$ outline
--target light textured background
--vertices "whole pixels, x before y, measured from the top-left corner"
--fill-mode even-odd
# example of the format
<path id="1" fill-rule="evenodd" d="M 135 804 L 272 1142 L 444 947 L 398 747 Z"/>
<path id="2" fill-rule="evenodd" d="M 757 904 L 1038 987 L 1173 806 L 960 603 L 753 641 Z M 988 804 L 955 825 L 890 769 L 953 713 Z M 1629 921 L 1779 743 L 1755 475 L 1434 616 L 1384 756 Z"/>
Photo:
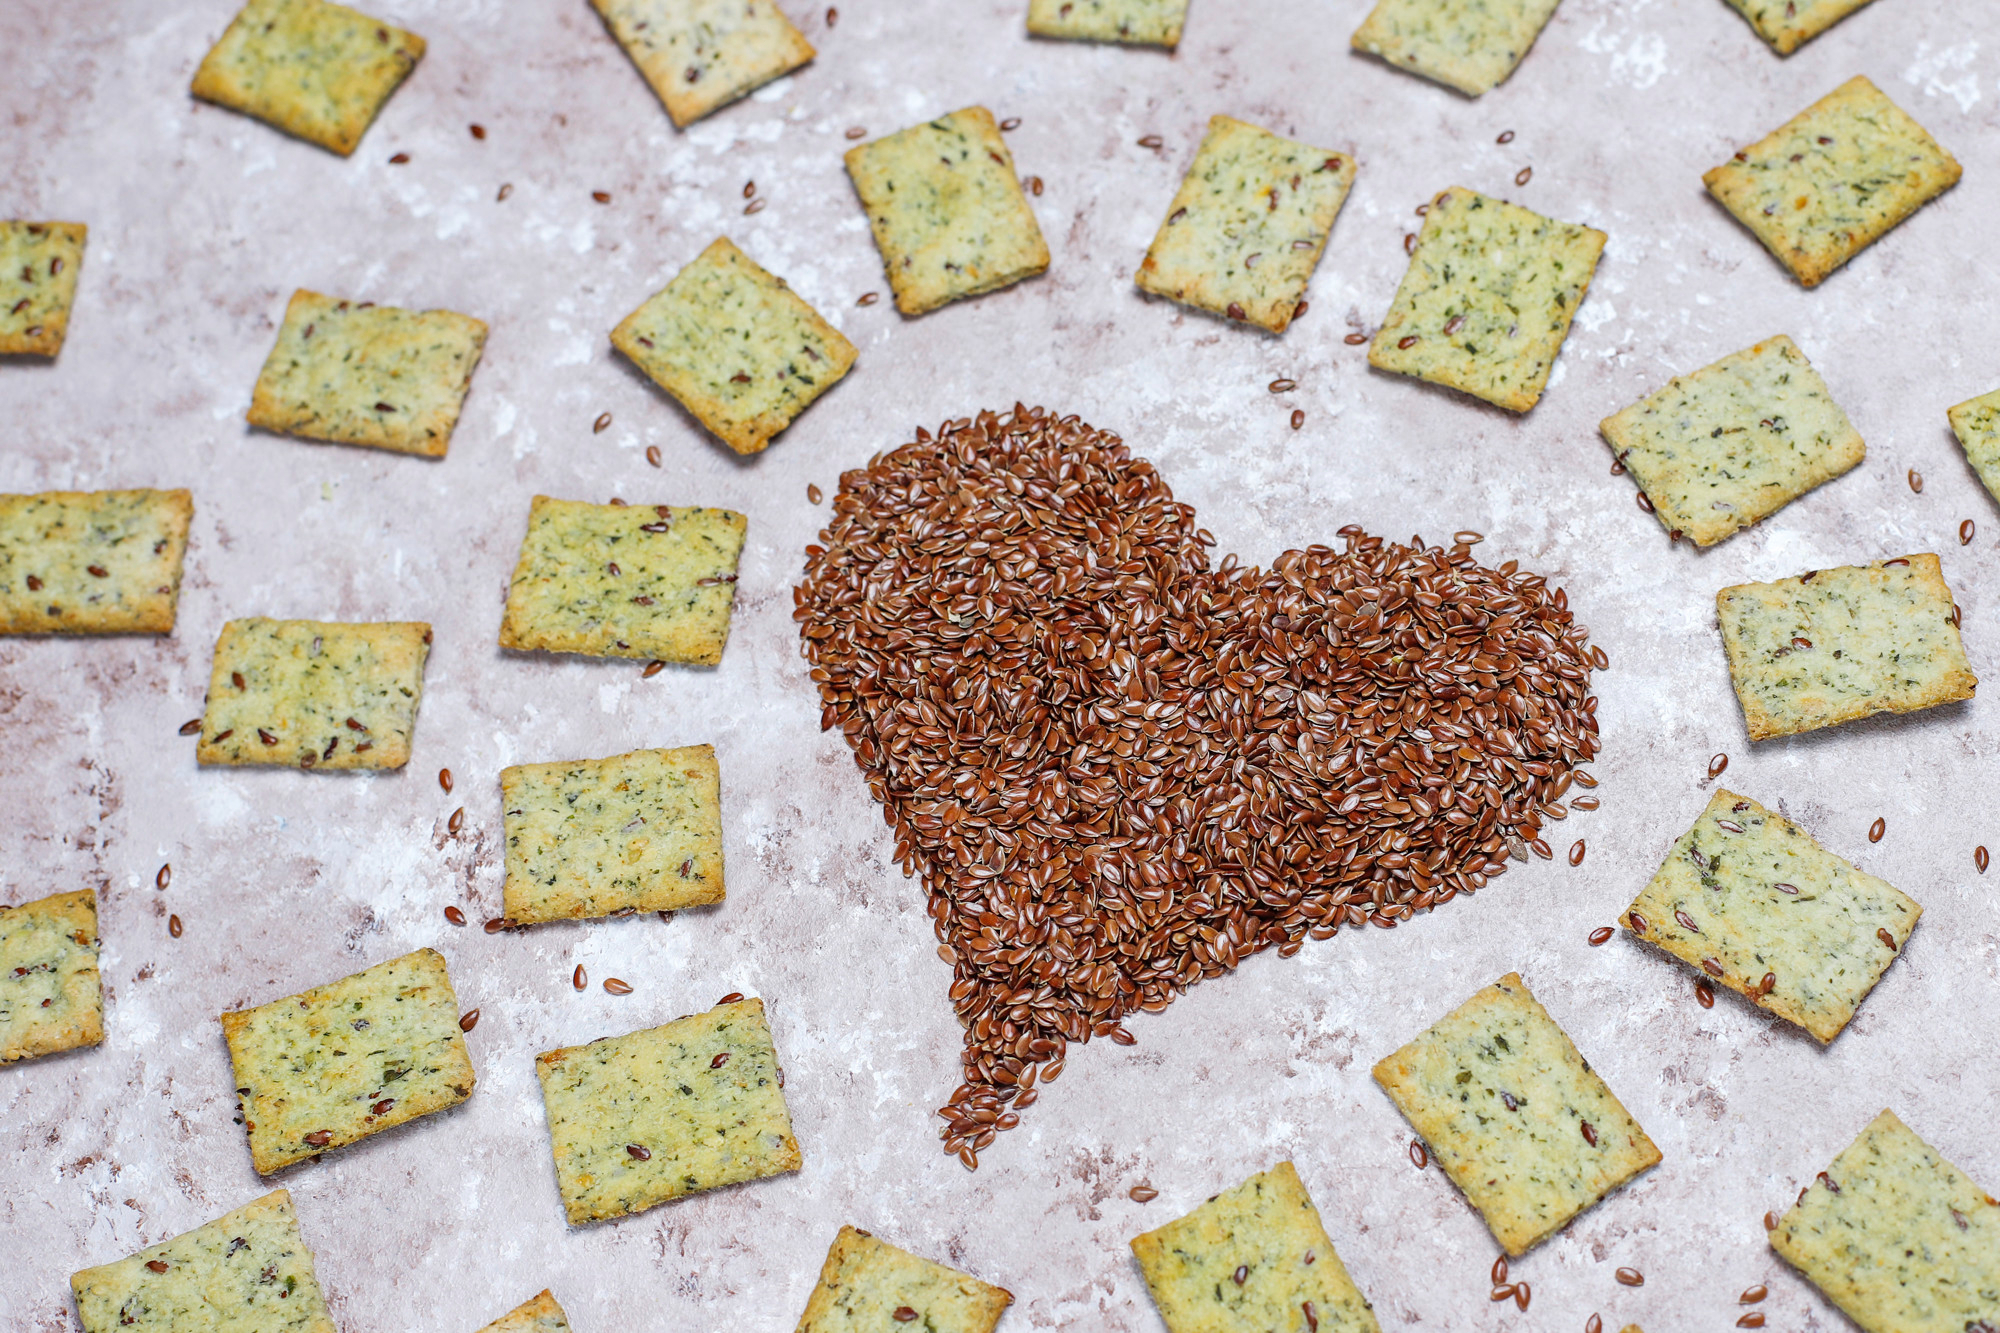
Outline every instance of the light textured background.
<path id="1" fill-rule="evenodd" d="M 1989 6 L 1883 0 L 1781 61 L 1719 0 L 1567 0 L 1513 80 L 1476 103 L 1347 51 L 1366 0 L 1195 0 L 1180 54 L 1028 41 L 1019 0 L 844 1 L 837 27 L 791 3 L 820 59 L 745 103 L 678 133 L 582 0 L 377 0 L 431 50 L 350 161 L 188 98 L 185 86 L 233 1 L 8 0 L 0 12 L 0 215 L 83 220 L 92 228 L 69 343 L 56 364 L 0 364 L 0 490 L 190 485 L 198 503 L 177 634 L 165 640 L 0 640 L 0 902 L 93 885 L 101 896 L 107 1044 L 0 1071 L 0 1324 L 70 1328 L 67 1274 L 196 1225 L 257 1195 L 215 1016 L 435 944 L 482 1022 L 469 1039 L 481 1082 L 468 1104 L 285 1175 L 343 1330 L 469 1331 L 551 1284 L 582 1333 L 790 1329 L 842 1221 L 1012 1288 L 1005 1328 L 1159 1329 L 1125 1240 L 1289 1155 L 1386 1327 L 1579 1329 L 1590 1312 L 1663 1330 L 1727 1327 L 1742 1287 L 1769 1282 L 1771 1328 L 1848 1326 L 1768 1252 L 1760 1224 L 1886 1104 L 1989 1188 L 2000 1187 L 2000 1142 L 1991 1133 L 2000 936 L 1972 846 L 1999 842 L 2000 733 L 1990 700 L 1749 748 L 1712 621 L 1718 586 L 1916 550 L 1940 550 L 1980 675 L 2000 674 L 2000 517 L 1955 450 L 1943 409 L 2000 383 L 1992 219 L 2000 213 L 2000 18 Z M 1604 647 L 1602 808 L 1550 833 L 1590 841 L 1584 866 L 1535 862 L 1432 917 L 1262 957 L 1133 1026 L 1137 1048 L 1092 1043 L 974 1176 L 938 1152 L 932 1110 L 956 1082 L 958 1036 L 917 887 L 884 863 L 892 843 L 838 736 L 822 735 L 789 613 L 802 550 L 825 516 L 805 495 L 923 424 L 1020 399 L 1080 413 L 1154 459 L 1223 544 L 1256 562 L 1354 521 L 1393 537 L 1483 529 L 1488 562 L 1517 558 L 1563 585 Z M 1536 1292 L 1527 1317 L 1487 1301 L 1488 1233 L 1439 1172 L 1411 1169 L 1406 1126 L 1367 1076 L 1371 1064 L 1484 983 L 1517 967 L 1664 1150 L 1665 1163 L 1514 1267 Z M 1730 752 L 1728 778 L 1921 901 L 1925 922 L 1848 1032 L 1826 1051 L 1725 994 L 1703 1012 L 1680 965 L 1627 941 L 1587 948 L 1702 805 L 1708 756 Z M 669 1019 L 740 988 L 768 999 L 807 1169 L 577 1231 L 561 1221 L 531 1054 Z M 717 909 L 494 936 L 445 924 L 444 905 L 497 914 L 500 766 L 709 740 L 722 756 L 730 899 Z M 1523 419 L 1370 369 L 1341 335 L 1380 319 L 1400 277 L 1415 204 L 1456 182 L 1607 229 L 1612 240 L 1542 406 Z M 504 586 L 534 493 L 737 507 L 751 517 L 733 637 L 721 667 L 640 678 L 637 664 L 506 655 L 494 647 Z M 1673 548 L 1609 466 L 1594 423 L 1668 378 L 1782 330 L 1800 341 L 1870 444 L 1864 465 L 1714 551 Z M 430 619 L 437 637 L 409 770 L 375 777 L 198 768 L 175 727 L 198 712 L 219 624 L 236 615 Z M 1357 153 L 1362 171 L 1296 327 L 1278 340 L 1139 297 L 1129 279 L 1212 112 Z M 857 370 L 759 459 L 737 460 L 610 351 L 609 328 L 723 231 L 828 313 L 862 348 Z M 1858 71 L 1867 73 L 1965 161 L 1966 180 L 1816 291 L 1804 292 L 1701 189 L 1699 174 Z M 877 135 L 975 101 L 1023 122 L 1010 138 L 1054 255 L 1045 278 L 914 321 L 897 316 L 839 160 L 850 124 Z M 479 315 L 493 330 L 449 458 L 441 463 L 253 433 L 241 417 L 289 292 L 295 287 Z M 750 178 L 770 204 L 741 215 Z"/>

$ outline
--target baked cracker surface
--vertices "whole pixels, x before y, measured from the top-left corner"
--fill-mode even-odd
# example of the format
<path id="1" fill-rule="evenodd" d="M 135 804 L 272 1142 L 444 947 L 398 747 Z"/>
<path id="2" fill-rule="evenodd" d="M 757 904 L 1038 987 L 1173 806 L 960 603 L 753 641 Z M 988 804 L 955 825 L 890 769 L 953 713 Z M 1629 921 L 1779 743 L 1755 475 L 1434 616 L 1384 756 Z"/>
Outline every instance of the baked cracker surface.
<path id="1" fill-rule="evenodd" d="M 87 237 L 87 227 L 82 223 L 0 220 L 0 355 L 57 356 L 65 340 Z"/>
<path id="2" fill-rule="evenodd" d="M 594 7 L 665 107 L 676 126 L 683 128 L 815 58 L 815 50 L 773 0 L 591 0 Z"/>
<path id="3" fill-rule="evenodd" d="M 1038 36 L 1079 40 L 1160 46 L 1173 49 L 1180 40 L 1188 5 L 1186 0 L 1030 0 L 1027 22 L 1028 32 Z"/>
<path id="4" fill-rule="evenodd" d="M 67 634 L 172 633 L 194 503 L 185 489 L 0 495 L 0 634 Z"/>
<path id="5" fill-rule="evenodd" d="M 569 1333 L 570 1327 L 564 1312 L 549 1290 L 545 1289 L 536 1296 L 481 1329 L 479 1333 Z"/>
<path id="6" fill-rule="evenodd" d="M 80 890 L 0 908 L 0 1065 L 103 1042 L 103 997 L 98 963 L 99 943 L 95 897 L 92 890 Z"/>
<path id="7" fill-rule="evenodd" d="M 198 66 L 191 90 L 196 97 L 248 114 L 294 135 L 343 155 L 351 154 L 386 101 L 425 53 L 422 37 L 328 0 L 250 0 Z"/>
<path id="8" fill-rule="evenodd" d="M 1870 0 L 1727 0 L 1779 54 L 1788 54 L 1866 4 Z"/>
<path id="9" fill-rule="evenodd" d="M 1555 10 L 1558 0 L 1379 0 L 1352 38 L 1352 47 L 1475 97 L 1505 81 L 1524 57 Z"/>
<path id="10" fill-rule="evenodd" d="M 1989 393 L 1956 405 L 1948 410 L 1948 419 L 1969 463 L 1990 494 L 2000 501 L 2000 388 Z"/>
<path id="11" fill-rule="evenodd" d="M 796 1333 L 871 1333 L 906 1326 L 934 1333 L 991 1333 L 1013 1298 L 1009 1292 L 879 1240 L 867 1232 L 844 1224 L 830 1249 Z"/>
<path id="12" fill-rule="evenodd" d="M 226 622 L 217 643 L 197 753 L 198 763 L 212 765 L 278 765 L 328 769 L 391 769 L 408 762 L 431 633 L 424 622 L 344 623 L 251 618 Z"/>

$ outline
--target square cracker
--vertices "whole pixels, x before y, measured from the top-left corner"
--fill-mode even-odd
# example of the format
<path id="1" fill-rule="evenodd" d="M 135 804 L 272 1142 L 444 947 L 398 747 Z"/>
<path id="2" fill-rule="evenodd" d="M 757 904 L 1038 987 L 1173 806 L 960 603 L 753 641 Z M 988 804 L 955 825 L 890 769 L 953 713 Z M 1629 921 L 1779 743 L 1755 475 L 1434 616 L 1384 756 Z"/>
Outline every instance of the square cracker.
<path id="1" fill-rule="evenodd" d="M 801 1159 L 781 1089 L 782 1077 L 761 999 L 751 997 L 650 1029 L 539 1054 L 535 1063 L 542 1087 L 560 1193 L 571 1224 L 633 1214 L 687 1194 L 800 1169 Z"/>
<path id="2" fill-rule="evenodd" d="M 1812 1183 L 1770 1234 L 1771 1247 L 1868 1333 L 1966 1333 L 2000 1326 L 2000 1204 L 1886 1109 Z"/>
<path id="3" fill-rule="evenodd" d="M 727 238 L 719 238 L 617 327 L 610 336 L 614 346 L 740 455 L 758 453 L 817 398 L 845 376 L 857 357 L 854 345 L 779 279 L 753 262 Z"/>
<path id="4" fill-rule="evenodd" d="M 1515 973 L 1481 991 L 1405 1047 L 1375 1065 L 1374 1076 L 1510 1255 L 1519 1256 L 1662 1158 L 1657 1148 Z"/>
<path id="5" fill-rule="evenodd" d="M 1281 334 L 1294 316 L 1357 172 L 1352 154 L 1311 147 L 1226 116 L 1212 117 L 1207 133 L 1136 276 L 1140 289 Z"/>
<path id="6" fill-rule="evenodd" d="M 1990 494 L 2000 501 L 2000 388 L 1992 392 L 1956 405 L 1948 410 L 1948 419 L 1969 463 Z"/>
<path id="7" fill-rule="evenodd" d="M 1188 0 L 1030 0 L 1027 23 L 1029 33 L 1044 37 L 1176 47 L 1181 37 Z"/>
<path id="8" fill-rule="evenodd" d="M 741 514 L 720 509 L 609 505 L 557 500 L 538 495 L 533 499 L 527 530 L 511 584 L 499 641 L 502 647 L 712 665 L 719 664 L 728 634 L 738 563 L 748 521 Z"/>
<path id="9" fill-rule="evenodd" d="M 1703 175 L 1707 188 L 1806 287 L 1811 288 L 1959 179 L 1962 167 L 1924 128 L 1887 98 L 1864 76 L 1856 76 L 1774 132 Z"/>
<path id="10" fill-rule="evenodd" d="M 1815 571 L 1790 579 L 1725 587 L 1715 597 L 1732 682 L 1752 741 L 1833 726 L 1881 712 L 1905 713 L 1973 696 L 1977 681 L 1964 654 L 1951 595 L 1935 554 L 1924 553 L 1858 566 Z"/>
<path id="11" fill-rule="evenodd" d="M 74 1273 L 70 1279 L 84 1333 L 262 1333 L 335 1333 L 288 1191 L 279 1189 L 209 1223 L 118 1261 Z"/>
<path id="12" fill-rule="evenodd" d="M 98 963 L 99 942 L 94 891 L 82 890 L 0 908 L 0 1065 L 103 1042 L 103 1002 Z"/>
<path id="13" fill-rule="evenodd" d="M 1865 456 L 1864 442 L 1808 360 L 1788 336 L 1778 335 L 1671 382 L 1663 389 L 1601 422 L 1600 431 L 1649 499 L 1662 526 L 1707 547 L 1759 521 L 1805 493 L 1855 467 Z"/>
<path id="14" fill-rule="evenodd" d="M 1404 279 L 1368 353 L 1371 365 L 1456 389 L 1512 411 L 1525 413 L 1538 402 L 1575 314 L 1585 296 L 1607 237 L 1595 228 L 1552 220 L 1526 209 L 1455 186 L 1432 201 Z"/>
<path id="15" fill-rule="evenodd" d="M 844 161 L 869 220 L 900 310 L 907 315 L 921 314 L 955 300 L 988 292 L 1046 271 L 1050 254 L 1019 182 L 1013 159 L 989 110 L 976 105 L 847 151 Z"/>
<path id="16" fill-rule="evenodd" d="M 65 339 L 88 230 L 82 223 L 0 221 L 0 353 L 56 357 Z"/>
<path id="17" fill-rule="evenodd" d="M 1780 54 L 1788 54 L 1866 4 L 1870 0 L 1728 0 L 1729 4 L 1743 15 L 1759 35 Z"/>
<path id="18" fill-rule="evenodd" d="M 178 489 L 0 495 L 0 634 L 70 633 L 74 634 L 171 633 L 174 627 L 185 552 L 193 508 L 190 491 Z"/>
<path id="19" fill-rule="evenodd" d="M 479 1333 L 569 1333 L 570 1327 L 566 1315 L 549 1290 L 545 1289 L 533 1298 L 481 1329 Z"/>
<path id="20" fill-rule="evenodd" d="M 198 763 L 214 765 L 294 765 L 308 769 L 393 769 L 408 762 L 431 635 L 430 627 L 422 622 L 342 623 L 252 618 L 226 622 L 217 643 L 197 754 Z"/>
<path id="21" fill-rule="evenodd" d="M 1351 46 L 1476 98 L 1509 78 L 1557 7 L 1558 0 L 1380 0 L 1352 37 Z"/>
<path id="22" fill-rule="evenodd" d="M 688 125 L 815 58 L 815 50 L 772 0 L 592 0 L 593 6 L 661 101 L 678 128 Z"/>
<path id="23" fill-rule="evenodd" d="M 341 979 L 258 1007 L 220 1015 L 256 1171 L 263 1175 L 466 1100 L 476 1081 L 459 1022 L 460 1012 L 443 957 L 427 947 Z"/>
<path id="24" fill-rule="evenodd" d="M 877 1333 L 906 1323 L 937 1333 L 991 1333 L 1013 1298 L 1009 1292 L 876 1239 L 870 1233 L 844 1224 L 829 1252 L 796 1333 Z M 913 1317 L 898 1317 L 899 1308 L 914 1311 Z"/>
<path id="25" fill-rule="evenodd" d="M 1631 931 L 1723 985 L 1806 1030 L 1824 1045 L 1837 1035 L 1896 957 L 1921 914 L 1921 907 L 1892 886 L 1819 847 L 1801 827 L 1748 798 L 1719 788 L 1693 827 L 1676 842 L 1653 879 L 1622 916 Z M 1885 946 L 1877 931 L 1886 929 L 1894 943 Z"/>
<path id="26" fill-rule="evenodd" d="M 302 289 L 291 297 L 276 344 L 258 376 L 247 420 L 257 427 L 312 439 L 368 446 L 443 458 L 485 343 L 487 326 L 478 320 L 446 310 L 415 311 L 336 299 Z"/>
<path id="27" fill-rule="evenodd" d="M 504 916 L 517 923 L 606 916 L 619 911 L 670 911 L 724 900 L 724 885 L 718 765 L 711 745 L 645 750 L 607 758 L 507 767 L 501 773 L 505 835 Z"/>
<path id="28" fill-rule="evenodd" d="M 253 116 L 294 135 L 344 155 L 351 154 L 386 101 L 425 53 L 423 38 L 328 0 L 250 0 L 201 62 L 190 88 L 194 96 Z"/>
<path id="29" fill-rule="evenodd" d="M 1285 1161 L 1216 1196 L 1191 1213 L 1130 1240 L 1150 1292 L 1169 1333 L 1230 1333 L 1250 1329 L 1303 1333 L 1309 1325 L 1323 1333 L 1376 1333 L 1379 1327 L 1371 1306 L 1350 1278 L 1291 1162 Z"/>

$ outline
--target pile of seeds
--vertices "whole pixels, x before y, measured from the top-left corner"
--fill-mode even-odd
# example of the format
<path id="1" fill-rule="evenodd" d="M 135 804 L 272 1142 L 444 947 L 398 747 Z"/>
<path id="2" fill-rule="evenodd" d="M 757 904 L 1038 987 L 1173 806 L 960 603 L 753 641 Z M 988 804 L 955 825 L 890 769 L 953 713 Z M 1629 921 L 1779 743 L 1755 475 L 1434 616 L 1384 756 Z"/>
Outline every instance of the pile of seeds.
<path id="1" fill-rule="evenodd" d="M 811 546 L 794 607 L 829 727 L 841 728 L 890 824 L 904 871 L 921 875 L 965 1034 L 963 1082 L 942 1110 L 944 1146 L 967 1164 L 1060 1074 L 1068 1043 L 1104 1036 L 1128 1045 L 1127 1014 L 1163 1010 L 1178 992 L 1268 947 L 1286 956 L 1346 925 L 1391 925 L 1477 889 L 1533 845 L 1580 764 L 1597 751 L 1587 632 L 1537 576 L 1477 565 L 1468 546 L 1394 545 L 1345 527 L 1346 550 L 1287 551 L 1266 571 L 1207 561 L 1213 540 L 1150 465 L 1107 432 L 1017 404 L 1012 413 L 956 420 L 843 476 L 824 544 Z"/>

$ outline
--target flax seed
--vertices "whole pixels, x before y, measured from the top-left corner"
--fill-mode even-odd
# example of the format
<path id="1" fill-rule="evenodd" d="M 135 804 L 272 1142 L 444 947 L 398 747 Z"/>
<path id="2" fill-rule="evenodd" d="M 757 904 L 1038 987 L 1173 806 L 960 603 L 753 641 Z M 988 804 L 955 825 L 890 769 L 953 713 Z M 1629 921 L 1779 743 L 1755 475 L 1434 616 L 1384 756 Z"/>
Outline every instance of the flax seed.
<path id="1" fill-rule="evenodd" d="M 1427 1149 L 1420 1139 L 1412 1139 L 1408 1151 L 1411 1160 L 1416 1169 L 1423 1170 L 1427 1168 L 1429 1160 Z"/>
<path id="2" fill-rule="evenodd" d="M 449 905 L 443 910 L 447 921 L 456 926 L 463 926 L 468 923 L 462 909 L 454 905 Z"/>
<path id="3" fill-rule="evenodd" d="M 1868 839 L 1872 844 L 1881 841 L 1886 831 L 1885 818 L 1879 817 L 1872 822 L 1868 832 Z"/>
<path id="4" fill-rule="evenodd" d="M 1644 1285 L 1645 1280 L 1643 1274 L 1635 1268 L 1629 1267 L 1619 1267 L 1615 1273 L 1616 1282 L 1631 1287 L 1639 1287 Z"/>
<path id="5" fill-rule="evenodd" d="M 177 914 L 170 914 L 168 924 L 168 930 L 171 937 L 180 938 L 183 932 L 183 926 L 181 920 Z"/>
<path id="6" fill-rule="evenodd" d="M 612 995 L 621 996 L 632 993 L 633 987 L 628 983 L 619 978 L 614 977 L 606 979 L 603 983 L 603 989 Z"/>
<path id="7" fill-rule="evenodd" d="M 1133 1201 L 1141 1203 L 1149 1202 L 1158 1197 L 1158 1191 L 1148 1185 L 1140 1184 L 1134 1186 L 1128 1191 L 1128 1195 Z"/>
<path id="8" fill-rule="evenodd" d="M 480 1010 L 476 1008 L 461 1016 L 458 1025 L 462 1032 L 470 1032 L 477 1025 L 480 1015 Z"/>

